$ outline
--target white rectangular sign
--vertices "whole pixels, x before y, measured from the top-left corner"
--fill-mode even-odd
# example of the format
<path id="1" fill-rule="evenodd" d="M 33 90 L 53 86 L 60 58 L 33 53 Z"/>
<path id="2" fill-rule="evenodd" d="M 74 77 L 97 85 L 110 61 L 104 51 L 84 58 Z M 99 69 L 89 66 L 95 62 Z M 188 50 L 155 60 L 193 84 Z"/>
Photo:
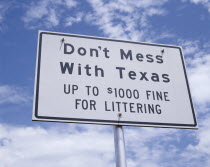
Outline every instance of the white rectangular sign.
<path id="1" fill-rule="evenodd" d="M 126 41 L 60 33 L 40 31 L 39 36 L 37 60 L 34 103 L 33 120 L 66 122 L 89 123 L 119 125 L 149 126 L 156 127 L 195 128 L 197 125 L 191 97 L 183 58 L 181 48 L 174 46 Z"/>

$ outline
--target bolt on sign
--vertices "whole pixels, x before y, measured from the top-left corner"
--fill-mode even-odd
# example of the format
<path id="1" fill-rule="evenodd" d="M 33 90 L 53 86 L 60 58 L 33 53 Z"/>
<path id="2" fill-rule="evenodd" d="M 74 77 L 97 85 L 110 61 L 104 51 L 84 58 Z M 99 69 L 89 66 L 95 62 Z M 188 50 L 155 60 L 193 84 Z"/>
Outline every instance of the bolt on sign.
<path id="1" fill-rule="evenodd" d="M 66 122 L 85 123 L 120 125 L 143 126 L 180 128 L 196 128 L 197 125 L 183 58 L 181 47 L 158 44 L 144 43 L 87 36 L 69 34 L 52 32 L 40 31 L 39 33 L 37 57 L 34 102 L 33 120 Z"/>

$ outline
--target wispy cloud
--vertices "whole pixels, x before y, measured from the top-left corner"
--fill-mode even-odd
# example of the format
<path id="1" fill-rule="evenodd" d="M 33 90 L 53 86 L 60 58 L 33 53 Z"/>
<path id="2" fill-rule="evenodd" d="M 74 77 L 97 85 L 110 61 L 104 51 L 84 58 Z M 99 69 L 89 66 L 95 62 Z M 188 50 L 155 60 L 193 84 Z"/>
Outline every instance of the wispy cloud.
<path id="1" fill-rule="evenodd" d="M 199 41 L 192 41 L 180 39 L 179 38 L 178 42 L 180 46 L 182 46 L 184 54 L 185 55 L 191 55 L 191 56 L 199 52 L 200 48 L 200 46 Z"/>
<path id="2" fill-rule="evenodd" d="M 190 85 L 193 97 L 196 103 L 196 105 L 205 106 L 209 104 L 210 104 L 210 89 L 209 84 L 210 86 L 210 76 L 209 78 L 210 70 L 210 63 L 209 44 L 205 42 L 202 46 L 199 41 L 193 41 L 179 40 L 180 45 L 183 46 L 183 51 L 186 56 L 186 61 Z M 202 110 L 205 111 L 207 110 Z"/>
<path id="3" fill-rule="evenodd" d="M 3 11 L 4 7 L 1 3 L 0 6 L 0 12 L 1 10 L 0 15 L 0 24 L 2 22 L 4 17 L 3 16 Z"/>
<path id="4" fill-rule="evenodd" d="M 62 131 L 58 129 L 54 128 L 46 129 L 39 127 L 9 127 L 4 125 L 0 125 L 0 167 L 15 166 L 27 167 L 48 166 L 55 167 L 57 166 L 62 167 L 73 166 L 71 167 L 88 166 L 96 166 L 101 167 L 114 166 L 114 154 L 113 139 L 112 135 L 103 128 L 98 128 L 94 126 L 94 128 L 86 128 L 81 131 L 78 130 L 79 127 L 82 128 L 82 126 L 70 126 L 60 127 L 61 129 L 68 128 L 68 130 Z"/>
<path id="5" fill-rule="evenodd" d="M 152 31 L 152 26 L 149 21 L 151 17 L 156 16 L 162 16 L 167 14 L 167 10 L 163 7 L 168 0 L 159 0 L 155 1 L 149 0 L 145 1 L 120 1 L 122 0 L 114 1 L 88 0 L 86 3 L 90 5 L 92 9 L 87 12 L 81 10 L 79 4 L 74 0 L 42 0 L 44 1 L 38 0 L 40 1 L 34 1 L 26 8 L 26 12 L 23 18 L 26 27 L 31 28 L 43 27 L 51 28 L 55 27 L 59 25 L 70 26 L 75 23 L 80 23 L 78 22 L 84 21 L 88 24 L 97 26 L 99 30 L 107 36 L 113 38 L 117 38 L 133 40 L 150 41 L 155 39 L 150 36 L 154 36 L 155 31 Z M 77 10 L 71 10 L 75 7 L 77 7 Z M 164 36 L 159 34 L 158 36 Z"/>
<path id="6" fill-rule="evenodd" d="M 32 100 L 31 98 L 25 90 L 24 92 L 24 89 L 20 87 L 14 86 L 4 85 L 0 85 L 0 104 L 15 104 L 26 103 Z"/>
<path id="7" fill-rule="evenodd" d="M 104 2 L 100 0 L 87 0 L 91 5 L 93 9 L 93 12 L 86 16 L 86 20 L 98 26 L 106 36 L 114 38 L 118 38 L 134 40 L 145 40 L 145 38 L 148 38 L 149 34 L 147 33 L 151 26 L 149 23 L 149 18 L 156 15 L 164 15 L 168 12 L 162 7 L 167 1 L 166 0 L 150 1 L 119 1 L 121 0 L 115 1 L 108 1 Z"/>
<path id="8" fill-rule="evenodd" d="M 162 164 L 165 158 L 166 161 L 170 160 L 170 156 L 163 156 L 167 149 L 174 147 L 176 147 L 168 143 L 170 143 L 179 140 L 179 136 L 180 134 L 178 130 L 172 129 L 166 129 L 146 128 L 130 128 L 125 131 L 126 137 L 126 141 L 128 148 L 129 157 L 128 161 L 131 167 L 138 167 L 140 163 L 141 164 L 145 164 L 143 165 L 147 167 L 151 167 L 166 166 Z M 171 149 L 167 151 L 167 152 L 171 154 L 177 150 Z"/>
<path id="9" fill-rule="evenodd" d="M 2 29 L 3 26 L 4 28 L 3 24 L 4 26 L 5 15 L 8 10 L 10 6 L 9 3 L 0 2 L 0 32 Z"/>
<path id="10" fill-rule="evenodd" d="M 210 54 L 208 54 L 204 53 L 204 55 L 195 57 L 194 59 L 188 60 L 191 66 L 189 70 L 189 79 L 191 84 L 192 92 L 193 96 L 197 103 L 201 104 L 205 104 L 206 103 L 210 104 L 210 86 L 209 88 L 210 82 L 210 76 L 209 78 L 210 70 Z"/>
<path id="11" fill-rule="evenodd" d="M 152 128 L 131 129 L 126 131 L 127 137 L 127 144 L 129 152 L 129 166 L 136 167 L 140 164 L 144 164 L 144 166 L 151 167 L 159 167 L 157 166 L 166 167 L 172 167 L 189 166 L 191 167 L 206 166 L 206 167 L 210 165 L 210 162 L 208 158 L 210 155 L 210 143 L 209 141 L 210 137 L 209 130 L 210 132 L 209 119 L 208 117 L 199 120 L 200 122 L 200 131 L 185 130 L 151 129 Z"/>
<path id="12" fill-rule="evenodd" d="M 81 22 L 83 20 L 84 16 L 85 15 L 81 12 L 79 12 L 75 15 L 77 16 L 71 16 L 66 18 L 66 21 L 65 26 L 70 26 L 74 24 L 75 23 Z"/>
<path id="13" fill-rule="evenodd" d="M 210 153 L 210 135 L 209 130 L 210 132 L 210 126 L 209 121 L 210 121 L 209 117 L 210 115 L 208 114 L 206 114 L 204 118 L 205 119 L 200 120 L 199 131 L 198 130 L 195 134 L 194 132 L 194 136 L 196 139 L 194 144 L 189 144 L 186 148 L 185 152 L 181 153 L 182 161 L 181 160 L 182 165 L 183 163 L 187 164 L 192 167 L 203 166 L 207 167 L 210 166 L 210 159 L 209 161 Z"/>
<path id="14" fill-rule="evenodd" d="M 77 3 L 75 0 L 40 0 L 38 1 L 34 1 L 27 6 L 26 8 L 26 12 L 22 19 L 24 19 L 23 20 L 27 27 L 32 28 L 36 28 L 42 26 L 49 28 L 53 27 L 58 26 L 62 19 L 62 17 L 61 17 L 64 12 L 64 9 L 70 9 L 74 7 L 76 7 Z"/>
<path id="15" fill-rule="evenodd" d="M 190 2 L 194 4 L 204 5 L 203 6 L 205 9 L 206 7 L 209 13 L 210 11 L 210 1 L 208 0 L 188 0 Z M 185 1 L 186 1 L 186 0 L 185 0 Z"/>
<path id="16" fill-rule="evenodd" d="M 109 126 L 83 125 L 69 124 L 71 125 L 62 124 L 47 128 L 39 127 L 17 127 L 0 124 L 0 166 L 4 167 L 9 166 L 15 166 L 30 167 L 41 166 L 57 166 L 66 167 L 70 164 L 73 166 L 96 166 L 100 167 L 115 166 L 114 152 L 113 129 Z M 182 130 L 155 128 L 125 128 L 125 135 L 127 154 L 128 166 L 137 167 L 142 163 L 146 167 L 156 167 L 160 166 L 165 167 L 177 167 L 190 165 L 192 167 L 197 167 L 198 161 L 201 167 L 210 165 L 208 159 L 203 159 L 203 162 L 199 161 L 201 157 L 205 157 L 210 155 L 209 149 L 210 145 L 208 141 L 210 136 L 208 132 L 210 130 L 209 119 L 206 119 L 202 125 L 202 130 L 197 132 L 193 131 L 185 130 L 185 132 Z M 187 141 L 194 139 L 194 143 Z"/>

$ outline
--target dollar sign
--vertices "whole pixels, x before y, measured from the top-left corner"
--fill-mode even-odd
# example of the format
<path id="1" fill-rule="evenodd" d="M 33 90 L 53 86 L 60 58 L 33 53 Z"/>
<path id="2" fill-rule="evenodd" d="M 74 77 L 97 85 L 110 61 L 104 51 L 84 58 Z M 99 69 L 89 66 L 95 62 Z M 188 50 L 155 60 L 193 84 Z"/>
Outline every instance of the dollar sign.
<path id="1" fill-rule="evenodd" d="M 112 94 L 112 88 L 108 87 L 110 88 L 107 88 L 107 92 L 110 94 Z"/>

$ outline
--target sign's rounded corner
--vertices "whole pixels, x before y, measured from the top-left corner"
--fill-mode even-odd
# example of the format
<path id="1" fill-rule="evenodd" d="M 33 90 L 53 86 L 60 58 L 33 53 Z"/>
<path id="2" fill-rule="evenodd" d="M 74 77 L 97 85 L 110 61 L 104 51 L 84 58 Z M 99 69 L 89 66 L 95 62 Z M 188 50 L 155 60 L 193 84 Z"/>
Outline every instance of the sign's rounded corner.
<path id="1" fill-rule="evenodd" d="M 39 35 L 42 36 L 44 34 L 45 34 L 47 33 L 43 31 L 39 31 Z"/>
<path id="2" fill-rule="evenodd" d="M 196 119 L 195 122 L 193 125 L 193 127 L 198 128 L 198 125 Z"/>
<path id="3" fill-rule="evenodd" d="M 38 112 L 35 112 L 34 115 L 35 118 L 38 119 L 40 118 L 40 115 L 39 117 Z"/>
<path id="4" fill-rule="evenodd" d="M 181 52 L 179 53 L 183 53 L 183 49 L 182 46 L 177 46 L 177 49 Z"/>

